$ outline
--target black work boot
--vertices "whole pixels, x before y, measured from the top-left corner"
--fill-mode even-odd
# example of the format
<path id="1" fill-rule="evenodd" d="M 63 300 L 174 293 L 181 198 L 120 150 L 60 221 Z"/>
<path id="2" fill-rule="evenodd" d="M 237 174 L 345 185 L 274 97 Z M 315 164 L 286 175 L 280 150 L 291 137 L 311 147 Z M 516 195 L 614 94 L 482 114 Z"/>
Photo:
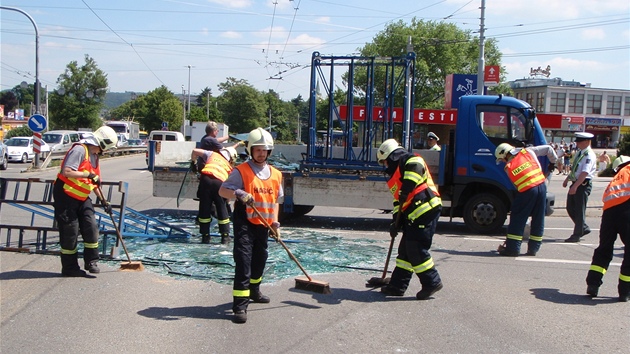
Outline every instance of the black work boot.
<path id="1" fill-rule="evenodd" d="M 587 285 L 587 288 L 586 293 L 591 297 L 597 297 L 598 295 L 599 286 L 591 285 Z"/>
<path id="2" fill-rule="evenodd" d="M 250 286 L 250 294 L 249 298 L 255 303 L 269 303 L 271 299 L 267 296 L 263 295 L 258 284 L 255 286 Z"/>
<path id="3" fill-rule="evenodd" d="M 229 224 L 219 224 L 219 231 L 221 235 L 221 244 L 224 245 L 228 245 L 230 241 L 229 232 L 230 232 L 230 228 Z M 228 220 L 224 220 L 228 222 L 230 221 Z"/>
<path id="4" fill-rule="evenodd" d="M 385 295 L 386 296 L 404 296 L 405 291 L 401 290 L 390 285 L 386 285 L 381 288 L 381 293 Z"/>
<path id="5" fill-rule="evenodd" d="M 620 280 L 618 284 L 619 301 L 622 302 L 629 302 L 630 300 L 630 282 L 625 282 Z"/>
<path id="6" fill-rule="evenodd" d="M 422 290 L 417 293 L 416 295 L 416 299 L 421 300 L 426 300 L 430 298 L 435 293 L 443 288 L 443 286 L 442 282 L 441 282 L 436 285 L 431 287 L 427 287 L 423 286 Z"/>
<path id="7" fill-rule="evenodd" d="M 94 248 L 85 248 L 83 253 L 84 257 L 84 269 L 93 274 L 101 273 L 97 263 L 99 259 L 98 249 Z"/>
<path id="8" fill-rule="evenodd" d="M 228 234 L 222 234 L 221 237 L 221 244 L 224 245 L 228 245 L 230 242 L 230 238 Z"/>
<path id="9" fill-rule="evenodd" d="M 246 323 L 247 319 L 247 311 L 245 310 L 235 310 L 234 313 L 233 322 L 236 323 Z"/>
<path id="10" fill-rule="evenodd" d="M 202 237 L 201 243 L 204 244 L 209 244 L 210 242 L 210 235 L 208 234 L 203 234 Z"/>
<path id="11" fill-rule="evenodd" d="M 78 259 L 77 254 L 70 254 L 72 255 L 65 254 L 61 254 L 62 271 L 61 272 L 62 276 L 67 277 L 86 277 L 87 275 L 85 271 L 81 270 L 78 263 Z"/>

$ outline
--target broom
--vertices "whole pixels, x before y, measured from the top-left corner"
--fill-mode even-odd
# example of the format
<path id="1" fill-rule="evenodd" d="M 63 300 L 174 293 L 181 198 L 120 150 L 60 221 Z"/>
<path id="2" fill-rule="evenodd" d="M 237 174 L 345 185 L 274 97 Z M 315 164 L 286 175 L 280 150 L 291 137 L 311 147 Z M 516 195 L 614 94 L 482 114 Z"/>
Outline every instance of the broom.
<path id="1" fill-rule="evenodd" d="M 366 287 L 381 287 L 389 284 L 390 279 L 386 277 L 389 263 L 395 240 L 395 237 L 392 237 L 390 243 L 388 252 L 383 272 L 381 277 L 373 277 L 366 282 Z M 396 220 L 395 222 L 397 226 L 400 220 L 400 211 L 396 216 Z"/>
<path id="2" fill-rule="evenodd" d="M 111 209 L 106 209 L 111 219 L 113 225 L 116 231 L 117 239 L 121 244 L 123 248 L 127 258 L 127 263 L 121 263 L 120 270 L 143 271 L 144 267 L 142 263 L 138 261 L 132 262 L 117 224 L 112 213 Z M 96 189 L 97 195 L 105 207 L 106 200 L 99 185 Z"/>
<path id="3" fill-rule="evenodd" d="M 276 232 L 276 230 L 272 228 L 266 220 L 255 207 L 252 203 L 250 206 L 264 224 L 270 231 L 274 239 L 281 244 L 281 246 L 285 249 L 289 256 L 297 265 L 306 277 L 299 277 L 295 278 L 295 287 L 298 289 L 324 294 L 330 294 L 332 293 L 328 282 L 313 280 L 306 271 L 297 259 L 292 253 Z"/>

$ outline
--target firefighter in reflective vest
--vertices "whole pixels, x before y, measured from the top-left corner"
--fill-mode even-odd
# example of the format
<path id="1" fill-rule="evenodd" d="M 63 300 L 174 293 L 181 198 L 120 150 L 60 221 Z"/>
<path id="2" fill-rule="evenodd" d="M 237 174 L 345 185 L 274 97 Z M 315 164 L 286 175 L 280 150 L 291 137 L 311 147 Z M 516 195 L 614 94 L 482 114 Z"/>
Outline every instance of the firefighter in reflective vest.
<path id="1" fill-rule="evenodd" d="M 618 233 L 624 246 L 624 255 L 620 270 L 618 286 L 619 301 L 624 302 L 630 301 L 630 224 L 630 180 L 630 157 L 623 155 L 615 159 L 612 164 L 615 175 L 605 190 L 603 196 L 603 211 L 600 228 L 599 245 L 594 251 L 591 265 L 586 278 L 587 286 L 587 294 L 593 297 L 597 296 L 603 277 L 606 272 L 613 257 L 614 246 Z"/>
<path id="2" fill-rule="evenodd" d="M 247 319 L 247 310 L 250 300 L 256 303 L 269 303 L 270 299 L 261 292 L 260 287 L 268 254 L 267 247 L 269 231 L 262 220 L 255 212 L 254 208 L 260 213 L 267 223 L 279 233 L 278 212 L 277 199 L 283 196 L 281 172 L 266 162 L 274 147 L 273 139 L 269 133 L 261 128 L 257 128 L 249 133 L 246 144 L 246 150 L 250 157 L 248 161 L 237 166 L 220 188 L 219 194 L 226 199 L 236 199 L 233 212 L 234 240 L 233 256 L 235 261 L 235 271 L 233 289 L 233 304 L 232 309 L 234 313 L 233 321 L 237 323 L 245 323 Z"/>
<path id="3" fill-rule="evenodd" d="M 511 205 L 510 220 L 505 243 L 498 248 L 499 255 L 515 257 L 519 255 L 525 227 L 528 217 L 532 217 L 527 255 L 535 257 L 541 246 L 544 230 L 544 222 L 546 206 L 546 175 L 543 171 L 537 158 L 539 156 L 547 156 L 550 162 L 547 168 L 547 173 L 553 173 L 557 159 L 555 151 L 550 145 L 534 146 L 526 148 L 517 148 L 507 143 L 502 143 L 496 148 L 495 153 L 497 164 L 502 162 L 506 164 L 505 171 L 516 188 L 517 192 Z"/>
<path id="4" fill-rule="evenodd" d="M 78 266 L 77 245 L 79 232 L 82 235 L 84 249 L 83 253 L 85 269 L 91 273 L 100 273 L 97 263 L 99 258 L 98 245 L 99 230 L 96 222 L 94 208 L 89 195 L 101 182 L 99 159 L 98 154 L 116 147 L 118 139 L 114 129 L 104 126 L 95 131 L 93 137 L 89 137 L 73 145 L 71 149 L 66 153 L 53 188 L 54 206 L 54 213 L 59 231 L 61 253 L 62 275 L 68 277 L 84 277 L 88 275 Z M 107 212 L 111 212 L 111 207 L 107 201 L 100 201 Z"/>
<path id="5" fill-rule="evenodd" d="M 221 238 L 221 244 L 226 245 L 229 243 L 229 214 L 227 208 L 227 201 L 219 195 L 219 190 L 223 181 L 225 181 L 232 170 L 238 156 L 235 148 L 238 144 L 234 146 L 222 149 L 217 152 L 201 149 L 193 149 L 191 156 L 192 165 L 190 170 L 195 171 L 198 169 L 193 165 L 199 156 L 202 160 L 204 166 L 201 170 L 201 176 L 198 188 L 199 206 L 198 217 L 200 233 L 202 238 L 202 243 L 206 244 L 210 244 L 210 226 L 212 219 L 212 207 L 214 204 Z"/>
<path id="6" fill-rule="evenodd" d="M 387 184 L 394 198 L 393 221 L 390 227 L 390 236 L 396 238 L 398 231 L 402 229 L 402 237 L 399 244 L 396 265 L 388 285 L 381 288 L 381 292 L 387 296 L 403 296 L 414 273 L 419 277 L 422 288 L 416 295 L 417 300 L 425 300 L 444 287 L 429 251 L 441 210 L 441 199 L 437 189 L 433 182 L 430 172 L 422 157 L 410 153 L 406 150 L 394 139 L 387 139 L 379 148 L 377 152 L 377 159 L 380 164 L 385 166 L 385 171 L 390 178 Z"/>

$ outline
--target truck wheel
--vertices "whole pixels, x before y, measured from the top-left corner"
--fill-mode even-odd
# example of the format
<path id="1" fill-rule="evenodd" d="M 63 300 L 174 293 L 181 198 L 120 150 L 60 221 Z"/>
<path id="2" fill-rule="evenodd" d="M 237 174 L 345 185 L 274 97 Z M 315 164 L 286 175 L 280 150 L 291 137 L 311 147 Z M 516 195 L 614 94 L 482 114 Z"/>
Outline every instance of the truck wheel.
<path id="1" fill-rule="evenodd" d="M 284 212 L 283 209 L 282 204 L 280 207 L 279 217 L 279 221 L 281 222 L 285 220 L 300 217 L 305 215 L 309 212 L 314 208 L 314 206 L 308 205 L 294 205 L 293 208 L 293 212 L 291 213 Z"/>
<path id="2" fill-rule="evenodd" d="M 3 162 L 4 163 L 0 164 L 0 170 L 6 170 L 8 166 L 8 155 L 4 155 Z"/>
<path id="3" fill-rule="evenodd" d="M 464 207 L 464 212 L 463 216 L 465 223 L 473 232 L 481 234 L 491 234 L 499 231 L 504 224 L 507 217 L 507 209 L 505 204 L 500 198 L 493 194 L 487 193 L 483 193 L 474 196 L 468 200 Z"/>

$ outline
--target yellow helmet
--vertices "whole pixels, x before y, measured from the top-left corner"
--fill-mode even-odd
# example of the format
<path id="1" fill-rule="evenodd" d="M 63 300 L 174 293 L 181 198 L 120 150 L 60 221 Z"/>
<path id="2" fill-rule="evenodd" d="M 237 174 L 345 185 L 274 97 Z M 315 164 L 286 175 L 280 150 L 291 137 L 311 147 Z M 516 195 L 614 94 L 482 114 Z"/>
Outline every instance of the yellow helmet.
<path id="1" fill-rule="evenodd" d="M 262 146 L 271 153 L 274 147 L 273 139 L 270 133 L 262 128 L 259 127 L 251 131 L 248 136 L 247 141 L 246 150 L 251 157 L 252 155 L 251 147 L 256 146 Z"/>
<path id="2" fill-rule="evenodd" d="M 615 173 L 618 172 L 619 169 L 623 167 L 623 166 L 620 165 L 627 164 L 629 161 L 630 163 L 630 158 L 629 156 L 621 155 L 615 159 L 612 164 L 612 168 Z"/>
<path id="3" fill-rule="evenodd" d="M 510 153 L 514 148 L 515 147 L 507 143 L 502 143 L 496 148 L 495 152 L 495 156 L 497 160 L 497 162 L 499 162 L 505 159 L 508 153 Z"/>
<path id="4" fill-rule="evenodd" d="M 376 155 L 378 163 L 382 165 L 384 164 L 384 160 L 386 160 L 392 152 L 400 148 L 404 148 L 394 139 L 388 139 L 382 143 L 378 150 Z"/>
<path id="5" fill-rule="evenodd" d="M 233 164 L 235 163 L 238 157 L 238 154 L 235 148 L 231 147 L 227 147 L 221 150 L 221 151 L 223 155 L 227 157 L 228 161 L 229 161 Z"/>
<path id="6" fill-rule="evenodd" d="M 111 127 L 107 126 L 103 126 L 94 131 L 94 136 L 98 142 L 101 150 L 106 151 L 116 147 L 118 142 L 118 138 L 117 134 Z"/>

